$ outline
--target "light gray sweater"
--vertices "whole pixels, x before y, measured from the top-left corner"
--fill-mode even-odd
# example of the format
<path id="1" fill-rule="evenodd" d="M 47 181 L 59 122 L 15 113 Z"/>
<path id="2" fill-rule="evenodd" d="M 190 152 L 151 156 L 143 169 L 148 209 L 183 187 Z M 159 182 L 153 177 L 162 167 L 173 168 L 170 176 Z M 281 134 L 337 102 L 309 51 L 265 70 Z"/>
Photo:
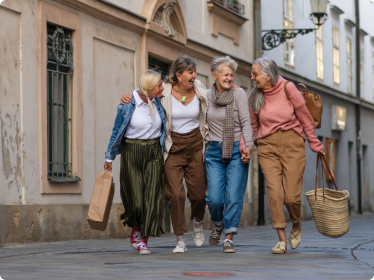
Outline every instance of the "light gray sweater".
<path id="1" fill-rule="evenodd" d="M 248 103 L 248 99 L 243 89 L 237 88 L 234 92 L 234 141 L 240 141 L 242 132 L 247 147 L 252 149 L 253 145 L 253 134 L 251 121 Z M 208 89 L 208 103 L 207 120 L 209 128 L 209 131 L 205 139 L 207 141 L 212 141 L 223 142 L 223 135 L 225 115 L 226 106 L 219 106 L 214 103 L 212 99 L 212 93 L 211 89 Z"/>

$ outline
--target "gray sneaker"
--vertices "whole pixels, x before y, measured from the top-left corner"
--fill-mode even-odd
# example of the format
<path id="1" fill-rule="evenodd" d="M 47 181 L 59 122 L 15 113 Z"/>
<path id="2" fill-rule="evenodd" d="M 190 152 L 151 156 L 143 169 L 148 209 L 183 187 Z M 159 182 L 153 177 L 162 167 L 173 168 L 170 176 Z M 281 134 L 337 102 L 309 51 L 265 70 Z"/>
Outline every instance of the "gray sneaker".
<path id="1" fill-rule="evenodd" d="M 223 249 L 224 253 L 235 253 L 234 244 L 233 246 L 233 241 L 229 239 L 225 239 L 223 245 Z"/>
<path id="2" fill-rule="evenodd" d="M 216 247 L 219 243 L 221 234 L 222 234 L 224 228 L 223 224 L 222 227 L 219 231 L 213 224 L 212 231 L 212 232 L 209 239 L 209 246 L 212 247 Z"/>

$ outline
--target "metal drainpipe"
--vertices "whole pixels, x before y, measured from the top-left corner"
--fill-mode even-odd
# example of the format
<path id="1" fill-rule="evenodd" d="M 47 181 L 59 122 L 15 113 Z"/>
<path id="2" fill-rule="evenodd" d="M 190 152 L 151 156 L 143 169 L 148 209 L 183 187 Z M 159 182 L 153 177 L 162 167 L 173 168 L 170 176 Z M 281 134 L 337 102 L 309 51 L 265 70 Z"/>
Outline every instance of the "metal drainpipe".
<path id="1" fill-rule="evenodd" d="M 255 36 L 254 41 L 254 59 L 258 58 L 262 56 L 262 44 L 261 21 L 261 0 L 253 0 L 254 10 L 254 32 Z M 265 191 L 264 176 L 261 170 L 260 165 L 258 165 L 258 216 L 257 225 L 265 225 L 265 204 L 264 197 Z"/>
<path id="2" fill-rule="evenodd" d="M 357 165 L 357 183 L 358 205 L 358 213 L 361 214 L 362 212 L 362 200 L 361 196 L 362 192 L 361 187 L 361 121 L 361 102 L 355 105 L 356 130 L 356 143 Z M 361 58 L 360 53 L 360 25 L 359 4 L 359 0 L 355 0 L 356 24 L 356 97 L 360 100 L 360 70 L 361 72 L 360 65 Z"/>

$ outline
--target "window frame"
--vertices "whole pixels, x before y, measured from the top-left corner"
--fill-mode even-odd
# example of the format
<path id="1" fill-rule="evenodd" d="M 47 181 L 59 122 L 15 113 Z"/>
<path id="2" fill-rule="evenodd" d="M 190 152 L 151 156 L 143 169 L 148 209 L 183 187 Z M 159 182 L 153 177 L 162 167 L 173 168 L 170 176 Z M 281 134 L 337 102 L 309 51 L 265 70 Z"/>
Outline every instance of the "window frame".
<path id="1" fill-rule="evenodd" d="M 61 194 L 70 193 L 82 193 L 83 186 L 82 181 L 66 180 L 62 180 L 58 182 L 51 182 L 48 178 L 48 149 L 47 126 L 47 32 L 47 23 L 63 27 L 72 31 L 72 38 L 74 47 L 73 58 L 74 63 L 73 84 L 73 106 L 72 115 L 73 119 L 72 128 L 73 137 L 71 142 L 72 146 L 72 174 L 74 178 L 82 178 L 82 129 L 81 96 L 81 23 L 79 15 L 74 14 L 60 9 L 44 2 L 39 1 L 39 43 L 39 122 L 39 151 L 40 155 L 39 159 L 40 163 L 40 186 L 42 194 L 49 193 Z"/>
<path id="2" fill-rule="evenodd" d="M 285 65 L 294 68 L 295 66 L 295 39 L 293 38 L 291 39 L 287 39 L 284 43 L 284 59 Z M 294 29 L 293 10 L 293 0 L 284 0 L 284 17 L 283 22 L 285 30 L 286 29 Z M 285 3 L 292 3 L 292 6 L 288 12 L 287 14 L 286 10 L 290 6 Z M 293 59 L 292 57 L 293 54 Z"/>
<path id="3" fill-rule="evenodd" d="M 347 72 L 347 93 L 352 95 L 353 93 L 353 66 L 352 47 L 352 41 L 350 38 L 346 38 L 346 54 Z"/>
<path id="4" fill-rule="evenodd" d="M 339 30 L 337 27 L 333 26 L 332 34 L 333 48 L 333 79 L 335 87 L 340 85 L 340 52 L 339 47 L 340 49 L 339 34 Z"/>
<path id="5" fill-rule="evenodd" d="M 322 26 L 319 26 L 315 33 L 316 47 L 316 58 L 317 68 L 316 75 L 317 79 L 321 80 L 322 82 L 324 79 L 324 69 L 323 50 L 323 31 Z"/>

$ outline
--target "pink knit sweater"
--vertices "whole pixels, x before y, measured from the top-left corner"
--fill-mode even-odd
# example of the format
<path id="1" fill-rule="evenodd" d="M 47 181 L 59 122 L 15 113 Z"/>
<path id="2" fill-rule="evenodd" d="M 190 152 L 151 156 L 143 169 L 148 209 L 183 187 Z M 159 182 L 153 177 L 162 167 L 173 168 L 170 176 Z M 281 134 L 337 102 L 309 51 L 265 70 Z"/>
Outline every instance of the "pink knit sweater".
<path id="1" fill-rule="evenodd" d="M 268 90 L 264 90 L 265 106 L 260 109 L 259 114 L 256 114 L 250 109 L 253 131 L 253 135 L 256 135 L 255 143 L 256 145 L 257 139 L 263 138 L 279 130 L 284 131 L 292 129 L 304 139 L 304 142 L 307 138 L 310 149 L 314 152 L 317 152 L 323 149 L 323 144 L 316 138 L 314 121 L 305 104 L 305 100 L 292 82 L 287 82 L 287 90 L 290 98 L 289 102 L 284 91 L 284 85 L 285 79 L 280 75 L 277 84 L 272 88 Z"/>

